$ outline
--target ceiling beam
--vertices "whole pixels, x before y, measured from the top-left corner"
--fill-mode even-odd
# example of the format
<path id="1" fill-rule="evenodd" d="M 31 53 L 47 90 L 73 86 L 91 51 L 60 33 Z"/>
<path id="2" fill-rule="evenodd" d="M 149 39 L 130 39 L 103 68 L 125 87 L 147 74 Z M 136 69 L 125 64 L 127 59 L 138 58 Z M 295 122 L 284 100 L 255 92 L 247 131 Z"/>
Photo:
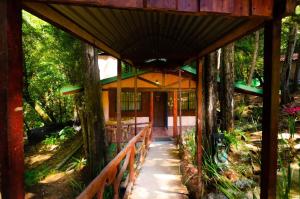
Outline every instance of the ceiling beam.
<path id="1" fill-rule="evenodd" d="M 44 3 L 38 3 L 23 1 L 23 8 L 29 12 L 50 23 L 78 37 L 92 45 L 109 54 L 119 59 L 121 58 L 120 54 L 114 50 L 94 36 L 82 28 L 66 17 L 62 15 Z"/>
<path id="2" fill-rule="evenodd" d="M 129 0 L 125 1 L 115 0 L 21 0 L 24 2 L 36 2 L 51 3 L 64 4 L 86 6 L 91 6 L 104 7 L 124 9 L 133 9 L 152 10 L 161 11 L 180 14 L 207 15 L 215 14 L 219 15 L 223 15 L 236 17 L 247 16 L 271 16 L 271 11 L 273 7 L 273 0 L 223 0 L 221 4 L 219 0 L 171 0 L 167 1 L 163 0 Z"/>

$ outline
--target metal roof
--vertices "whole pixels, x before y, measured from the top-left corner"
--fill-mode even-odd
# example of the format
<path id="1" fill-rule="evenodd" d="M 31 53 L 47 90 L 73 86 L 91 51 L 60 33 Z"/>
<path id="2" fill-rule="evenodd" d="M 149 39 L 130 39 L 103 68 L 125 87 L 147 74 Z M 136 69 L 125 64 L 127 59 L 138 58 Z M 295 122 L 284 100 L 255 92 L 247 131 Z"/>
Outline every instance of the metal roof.
<path id="1" fill-rule="evenodd" d="M 228 33 L 243 23 L 249 20 L 249 18 L 239 18 L 235 17 L 214 15 L 203 16 L 187 15 L 180 15 L 168 12 L 149 11 L 121 9 L 116 9 L 101 7 L 71 5 L 59 4 L 48 4 L 48 6 L 82 28 L 120 54 L 121 58 L 130 60 L 136 65 L 151 65 L 151 60 L 164 59 L 166 65 L 179 65 L 192 56 L 196 56 L 202 49 Z"/>

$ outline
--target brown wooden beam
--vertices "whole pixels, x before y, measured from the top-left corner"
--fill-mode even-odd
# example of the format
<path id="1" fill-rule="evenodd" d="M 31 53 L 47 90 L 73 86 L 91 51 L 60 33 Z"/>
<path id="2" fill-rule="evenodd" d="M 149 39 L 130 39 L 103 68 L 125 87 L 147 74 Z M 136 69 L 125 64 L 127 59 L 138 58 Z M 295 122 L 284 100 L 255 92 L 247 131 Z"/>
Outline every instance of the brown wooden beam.
<path id="1" fill-rule="evenodd" d="M 23 0 L 23 2 L 31 3 L 36 2 L 44 3 L 61 4 L 83 6 L 89 6 L 104 7 L 124 9 L 151 10 L 161 11 L 173 13 L 187 15 L 185 14 L 202 15 L 209 15 L 214 14 L 230 16 L 239 16 L 237 17 L 253 15 L 262 16 L 271 16 L 272 12 L 273 4 L 273 0 L 209 0 L 168 0 L 170 1 L 162 0 L 129 0 L 125 1 L 113 0 Z"/>
<path id="2" fill-rule="evenodd" d="M 23 178 L 24 174 L 23 135 L 23 123 L 22 100 L 23 74 L 22 51 L 22 33 L 21 29 L 22 25 L 21 10 L 21 5 L 19 0 L 4 0 L 0 2 L 0 84 L 0 179 L 1 184 L 0 191 L 0 198 L 11 199 L 20 199 L 24 198 L 24 182 Z"/>
<path id="3" fill-rule="evenodd" d="M 135 130 L 135 135 L 137 135 L 137 97 L 138 99 L 137 92 L 137 69 L 135 66 L 134 70 L 135 74 L 134 81 L 134 111 L 135 125 L 134 124 L 135 128 L 134 128 Z"/>
<path id="4" fill-rule="evenodd" d="M 146 79 L 142 77 L 138 77 L 140 76 L 136 77 L 140 80 L 155 86 L 160 87 L 160 85 L 153 81 Z"/>
<path id="5" fill-rule="evenodd" d="M 48 22 L 54 25 L 59 27 L 64 30 L 82 39 L 88 43 L 113 56 L 117 58 L 120 58 L 120 56 L 118 52 L 117 52 L 106 44 L 98 39 L 97 37 L 88 32 L 68 18 L 64 16 L 46 4 L 44 3 L 39 3 L 23 1 L 23 5 L 24 9 L 31 13 Z"/>
<path id="6" fill-rule="evenodd" d="M 203 94 L 203 78 L 203 60 L 197 60 L 197 87 L 196 92 L 197 102 L 196 122 L 196 131 L 195 135 L 196 143 L 196 156 L 198 172 L 198 189 L 201 190 L 202 188 L 202 144 L 203 124 L 204 124 L 203 117 L 203 105 L 204 101 Z M 201 198 L 201 194 L 200 196 L 201 191 L 200 191 L 196 194 L 200 194 L 196 198 Z"/>
<path id="7" fill-rule="evenodd" d="M 280 68 L 280 50 L 281 28 L 281 19 L 276 19 L 266 23 L 265 27 L 264 38 L 264 84 L 263 105 L 262 140 L 261 167 L 262 171 L 261 176 L 261 198 L 276 199 L 276 186 L 277 164 L 277 153 L 278 143 L 277 139 L 278 131 L 278 123 L 279 101 Z"/>
<path id="8" fill-rule="evenodd" d="M 154 116 L 154 94 L 152 90 L 150 93 L 150 107 L 149 107 L 150 109 L 149 114 L 150 112 L 149 119 L 150 125 L 153 130 Z M 151 133 L 151 141 L 152 139 L 153 133 Z"/>
<path id="9" fill-rule="evenodd" d="M 179 68 L 179 73 L 178 71 L 179 75 L 179 140 L 181 143 L 182 145 L 182 81 L 181 83 L 182 79 L 182 72 Z"/>
<path id="10" fill-rule="evenodd" d="M 117 138 L 117 152 L 120 152 L 121 150 L 120 141 L 121 143 L 122 127 L 121 108 L 121 90 L 122 70 L 122 64 L 120 59 L 118 59 L 117 64 L 117 130 L 116 134 Z"/>
<path id="11" fill-rule="evenodd" d="M 177 91 L 173 91 L 173 137 L 176 138 L 177 138 L 178 134 L 177 118 L 178 112 L 178 93 Z"/>

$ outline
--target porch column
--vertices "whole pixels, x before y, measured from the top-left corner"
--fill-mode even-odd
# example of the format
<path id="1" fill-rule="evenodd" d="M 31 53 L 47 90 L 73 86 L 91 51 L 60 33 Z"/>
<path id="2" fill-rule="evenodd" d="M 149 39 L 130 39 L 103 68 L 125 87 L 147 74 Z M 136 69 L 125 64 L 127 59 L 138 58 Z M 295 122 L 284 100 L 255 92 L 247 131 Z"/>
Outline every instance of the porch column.
<path id="1" fill-rule="evenodd" d="M 117 152 L 120 152 L 121 148 L 120 142 L 121 142 L 122 131 L 121 114 L 121 84 L 122 76 L 121 78 L 122 72 L 121 61 L 122 60 L 118 59 L 117 70 L 117 130 L 116 134 L 117 144 Z"/>
<path id="2" fill-rule="evenodd" d="M 196 156 L 198 171 L 198 189 L 201 190 L 202 188 L 202 183 L 201 179 L 202 173 L 202 143 L 203 125 L 204 123 L 203 118 L 203 102 L 204 104 L 203 97 L 203 60 L 201 59 L 202 60 L 197 60 L 197 78 L 196 93 L 197 101 L 196 124 L 196 129 L 195 138 L 197 146 L 196 148 L 196 152 L 197 156 Z M 196 193 L 198 194 L 197 199 L 201 197 L 200 193 L 202 192 L 200 191 Z"/>
<path id="3" fill-rule="evenodd" d="M 134 127 L 135 131 L 135 135 L 137 135 L 137 97 L 138 99 L 137 92 L 137 68 L 134 68 L 135 73 L 134 84 L 134 113 L 135 125 L 134 123 L 135 129 Z"/>
<path id="4" fill-rule="evenodd" d="M 154 95 L 152 90 L 150 93 L 150 109 L 149 113 L 150 113 L 149 115 L 149 119 L 150 125 L 152 129 L 151 140 L 152 140 L 153 135 L 153 131 L 154 115 Z"/>
<path id="5" fill-rule="evenodd" d="M 274 19 L 274 20 L 267 22 L 265 26 L 264 39 L 264 83 L 263 87 L 264 91 L 263 98 L 263 115 L 262 130 L 263 128 L 262 137 L 262 163 L 261 170 L 262 168 L 261 179 L 261 198 L 267 198 L 276 199 L 276 183 L 277 161 L 277 151 L 278 143 L 277 139 L 278 131 L 278 123 L 279 101 L 280 68 L 280 47 L 281 25 L 281 19 Z"/>
<path id="6" fill-rule="evenodd" d="M 24 186 L 23 182 L 24 168 L 23 141 L 23 123 L 22 100 L 23 74 L 21 28 L 22 23 L 21 14 L 21 4 L 19 0 L 4 0 L 0 2 L 0 82 L 0 179 L 1 183 L 0 192 L 0 198 L 11 199 L 19 199 L 24 198 Z"/>
<path id="7" fill-rule="evenodd" d="M 177 117 L 178 113 L 178 92 L 176 89 L 173 93 L 173 136 L 175 139 L 178 135 Z"/>
<path id="8" fill-rule="evenodd" d="M 179 141 L 181 144 L 182 140 L 182 75 L 180 67 L 179 69 Z"/>

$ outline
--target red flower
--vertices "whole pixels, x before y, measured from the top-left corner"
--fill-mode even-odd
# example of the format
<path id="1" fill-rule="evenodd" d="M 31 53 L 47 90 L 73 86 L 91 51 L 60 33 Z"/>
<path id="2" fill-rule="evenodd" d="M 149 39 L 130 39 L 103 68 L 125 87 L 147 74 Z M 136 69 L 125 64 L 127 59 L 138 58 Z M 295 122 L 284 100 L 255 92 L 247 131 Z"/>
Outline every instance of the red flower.
<path id="1" fill-rule="evenodd" d="M 291 115 L 295 115 L 296 113 L 300 111 L 300 107 L 286 107 L 282 110 L 285 112 Z"/>

